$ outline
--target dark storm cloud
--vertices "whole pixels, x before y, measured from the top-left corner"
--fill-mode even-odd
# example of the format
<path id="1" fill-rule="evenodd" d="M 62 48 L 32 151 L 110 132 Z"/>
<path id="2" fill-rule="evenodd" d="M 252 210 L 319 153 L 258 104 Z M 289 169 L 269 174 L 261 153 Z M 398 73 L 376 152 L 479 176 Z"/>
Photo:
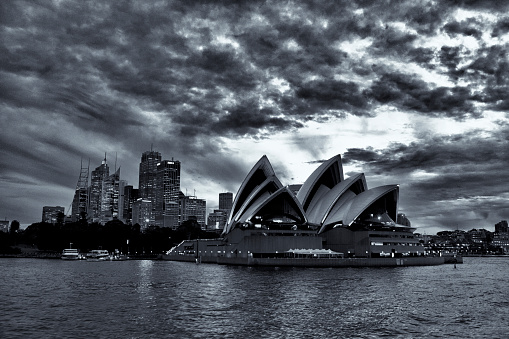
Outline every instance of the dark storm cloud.
<path id="1" fill-rule="evenodd" d="M 329 81 L 315 81 L 305 84 L 295 92 L 298 99 L 302 99 L 318 109 L 335 109 L 348 111 L 350 113 L 356 115 L 369 115 L 365 109 L 367 107 L 366 100 L 358 85 L 352 82 L 328 80 Z"/>
<path id="2" fill-rule="evenodd" d="M 391 104 L 402 109 L 414 111 L 433 116 L 445 116 L 460 120 L 469 117 L 478 117 L 480 114 L 475 108 L 472 102 L 473 97 L 469 88 L 463 87 L 440 87 L 430 88 L 429 84 L 421 80 L 414 75 L 394 72 L 383 74 L 379 80 L 375 81 L 373 85 L 367 93 L 380 103 L 385 104 Z"/>
<path id="3" fill-rule="evenodd" d="M 498 166 L 509 163 L 507 156 L 509 152 L 506 148 L 508 140 L 504 140 L 499 137 L 508 134 L 501 129 L 488 138 L 479 136 L 480 131 L 470 132 L 466 134 L 446 136 L 433 136 L 407 145 L 398 143 L 384 150 L 364 149 L 348 149 L 343 156 L 344 161 L 349 162 L 354 161 L 366 163 L 377 173 L 384 173 L 407 169 L 432 170 L 454 166 L 492 166 L 492 164 L 479 162 L 482 157 L 489 159 Z"/>
<path id="4" fill-rule="evenodd" d="M 492 37 L 498 37 L 508 32 L 509 32 L 509 18 L 506 17 L 501 19 L 495 25 L 491 34 Z"/>
<path id="5" fill-rule="evenodd" d="M 386 27 L 382 32 L 375 41 L 372 46 L 377 49 L 377 53 L 386 54 L 403 55 L 409 50 L 411 50 L 414 42 L 418 37 L 417 35 L 409 33 L 402 32 L 399 30 L 390 27 Z"/>
<path id="6" fill-rule="evenodd" d="M 485 195 L 496 195 L 509 191 L 509 186 L 496 178 L 502 178 L 509 164 L 508 140 L 501 139 L 499 135 L 504 133 L 502 129 L 490 138 L 482 138 L 474 132 L 463 135 L 456 135 L 440 137 L 433 137 L 406 145 L 402 144 L 394 144 L 390 147 L 382 150 L 366 149 L 350 149 L 343 154 L 343 161 L 347 164 L 358 163 L 363 164 L 368 173 L 390 176 L 396 178 L 408 175 L 415 171 L 433 174 L 432 176 L 417 177 L 407 183 L 408 190 L 418 192 L 433 201 Z M 483 161 L 479 159 L 489 159 L 489 161 Z"/>
<path id="7" fill-rule="evenodd" d="M 498 11 L 503 13 L 509 8 L 509 4 L 505 1 L 491 0 L 449 0 L 447 5 L 453 6 L 457 6 L 461 8 L 472 9 L 478 9 L 485 10 Z"/>
<path id="8" fill-rule="evenodd" d="M 375 151 L 371 147 L 367 149 L 352 148 L 348 149 L 342 156 L 342 164 L 349 164 L 353 162 L 370 163 L 377 160 L 381 158 L 381 155 Z"/>
<path id="9" fill-rule="evenodd" d="M 470 74 L 468 75 L 481 80 L 486 81 L 487 90 L 492 88 L 496 88 L 496 86 L 507 85 L 509 78 L 509 65 L 507 49 L 507 45 L 503 46 L 492 46 L 488 48 L 481 48 L 471 63 L 463 69 Z"/>
<path id="10" fill-rule="evenodd" d="M 472 36 L 478 39 L 482 36 L 482 31 L 474 27 L 477 23 L 475 19 L 470 19 L 465 21 L 459 22 L 456 21 L 447 23 L 443 26 L 443 30 L 447 33 L 452 37 L 453 37 L 459 34 L 467 36 Z"/>
<path id="11" fill-rule="evenodd" d="M 360 165 L 367 175 L 368 183 L 373 184 L 372 177 L 383 177 L 385 183 L 401 184 L 400 190 L 402 197 L 400 210 L 405 211 L 409 217 L 419 220 L 419 227 L 425 227 L 437 225 L 453 225 L 462 229 L 483 228 L 506 217 L 509 210 L 506 198 L 509 186 L 504 180 L 508 166 L 509 142 L 507 125 L 503 124 L 501 129 L 493 132 L 490 137 L 481 136 L 479 131 L 466 134 L 426 138 L 408 145 L 394 144 L 385 149 L 350 149 L 343 154 L 343 163 L 349 165 Z"/>
<path id="12" fill-rule="evenodd" d="M 429 64 L 435 57 L 435 52 L 434 50 L 430 48 L 426 48 L 418 47 L 419 48 L 415 48 L 408 51 L 408 55 L 411 61 L 416 63 L 420 65 L 425 68 L 434 68 L 434 66 Z"/>

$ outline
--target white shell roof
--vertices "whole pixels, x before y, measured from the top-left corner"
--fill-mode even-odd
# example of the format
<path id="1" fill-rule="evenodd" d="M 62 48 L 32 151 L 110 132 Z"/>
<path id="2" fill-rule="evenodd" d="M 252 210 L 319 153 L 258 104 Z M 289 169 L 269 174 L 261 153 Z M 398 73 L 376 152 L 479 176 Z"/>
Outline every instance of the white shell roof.
<path id="1" fill-rule="evenodd" d="M 277 177 L 273 175 L 269 177 L 254 190 L 247 198 L 236 214 L 231 220 L 227 227 L 227 232 L 229 232 L 234 223 L 238 221 L 244 213 L 250 206 L 255 205 L 261 201 L 267 199 L 270 195 L 274 193 L 283 186 Z"/>
<path id="2" fill-rule="evenodd" d="M 332 169 L 336 169 L 338 171 L 333 174 L 337 177 L 337 181 L 340 182 L 344 180 L 342 165 L 341 160 L 341 156 L 338 154 L 320 165 L 308 178 L 304 183 L 297 194 L 297 198 L 301 203 L 305 210 L 307 210 L 308 206 L 315 197 L 314 192 L 320 188 L 316 186 L 320 185 L 320 180 L 327 174 L 328 170 Z M 337 164 L 337 168 L 333 166 Z"/>
<path id="3" fill-rule="evenodd" d="M 328 216 L 324 224 L 330 224 L 336 222 L 341 222 L 342 224 L 347 226 L 352 224 L 355 220 L 359 216 L 376 201 L 383 196 L 393 192 L 399 193 L 399 185 L 387 185 L 385 186 L 379 186 L 361 193 L 354 197 L 344 204 L 336 211 Z"/>
<path id="4" fill-rule="evenodd" d="M 360 215 L 387 194 L 394 194 L 395 201 L 388 206 L 390 215 L 397 215 L 397 204 L 399 196 L 399 185 L 389 185 L 377 187 L 368 190 L 364 173 L 359 173 L 344 180 L 340 154 L 335 156 L 320 165 L 303 184 L 296 196 L 288 187 L 284 187 L 276 176 L 270 163 L 265 154 L 255 165 L 248 174 L 238 190 L 223 234 L 227 234 L 240 222 L 250 222 L 263 209 L 267 207 L 267 211 L 274 207 L 270 213 L 287 213 L 278 205 L 281 201 L 272 206 L 268 206 L 277 198 L 282 196 L 285 208 L 289 208 L 290 214 L 303 222 L 321 226 L 320 232 L 324 232 L 327 226 L 338 222 L 345 226 L 351 225 Z"/>
<path id="5" fill-rule="evenodd" d="M 287 187 L 282 187 L 274 193 L 264 199 L 259 199 L 253 204 L 244 212 L 238 222 L 247 222 L 251 220 L 262 208 L 268 205 L 272 201 L 278 197 L 284 195 L 285 197 L 295 208 L 294 210 L 302 222 L 306 222 L 306 217 L 304 212 L 300 203 L 296 198 L 292 191 Z"/>
<path id="6" fill-rule="evenodd" d="M 275 176 L 275 173 L 266 155 L 263 155 L 259 160 L 253 167 L 244 180 L 241 185 L 235 197 L 230 214 L 227 221 L 227 225 L 229 225 L 231 221 L 241 207 L 252 192 L 253 188 L 250 192 L 245 191 L 247 187 L 251 186 L 256 187 L 264 182 L 268 177 Z M 261 178 L 255 177 L 255 173 L 259 173 L 261 171 L 265 175 Z M 225 231 L 229 232 L 229 229 Z"/>

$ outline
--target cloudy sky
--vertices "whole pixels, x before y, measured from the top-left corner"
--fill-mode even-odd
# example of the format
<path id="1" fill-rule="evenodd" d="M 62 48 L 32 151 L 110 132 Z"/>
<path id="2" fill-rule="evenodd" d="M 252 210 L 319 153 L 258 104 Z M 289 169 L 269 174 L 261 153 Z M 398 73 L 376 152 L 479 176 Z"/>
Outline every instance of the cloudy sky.
<path id="1" fill-rule="evenodd" d="M 302 183 L 321 161 L 341 153 L 346 177 L 355 172 L 364 172 L 369 187 L 400 183 L 400 209 L 422 233 L 433 234 L 440 230 L 482 228 L 493 230 L 496 222 L 509 218 L 509 184 L 507 177 L 509 162 L 509 65 L 507 49 L 509 41 L 509 9 L 505 1 L 278 1 L 207 2 L 203 1 L 15 1 L 0 1 L 0 219 L 18 220 L 24 225 L 40 221 L 43 205 L 70 206 L 80 171 L 81 159 L 94 170 L 107 152 L 109 167 L 121 167 L 121 178 L 138 187 L 138 168 L 142 152 L 152 148 L 162 153 L 163 158 L 182 161 L 181 190 L 207 200 L 208 209 L 218 208 L 218 192 L 236 192 L 248 171 L 263 154 L 267 155 L 283 184 Z"/>

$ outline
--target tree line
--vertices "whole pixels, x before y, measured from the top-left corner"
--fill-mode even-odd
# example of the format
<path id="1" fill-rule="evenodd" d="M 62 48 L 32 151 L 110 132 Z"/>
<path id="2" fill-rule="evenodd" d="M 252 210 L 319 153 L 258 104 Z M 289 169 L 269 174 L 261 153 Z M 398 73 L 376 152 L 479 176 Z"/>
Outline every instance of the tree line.
<path id="1" fill-rule="evenodd" d="M 96 223 L 89 223 L 83 220 L 72 223 L 63 223 L 59 222 L 55 224 L 41 222 L 32 224 L 23 230 L 19 229 L 12 230 L 8 233 L 0 232 L 0 254 L 21 254 L 21 247 L 28 246 L 44 252 L 59 252 L 68 247 L 76 248 L 83 252 L 87 252 L 93 249 L 104 249 L 110 252 L 118 251 L 125 254 L 134 255 L 140 255 L 161 254 L 186 239 L 207 238 L 218 238 L 218 233 L 203 231 L 195 219 L 186 220 L 176 231 L 166 227 L 151 226 L 141 231 L 140 224 L 128 225 L 119 220 L 112 220 L 103 225 Z"/>

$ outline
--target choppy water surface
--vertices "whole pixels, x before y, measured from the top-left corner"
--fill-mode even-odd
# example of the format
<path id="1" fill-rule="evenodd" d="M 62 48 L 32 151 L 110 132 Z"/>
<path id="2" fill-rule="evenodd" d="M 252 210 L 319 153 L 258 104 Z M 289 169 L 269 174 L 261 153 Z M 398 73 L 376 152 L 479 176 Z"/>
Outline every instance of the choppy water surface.
<path id="1" fill-rule="evenodd" d="M 220 338 L 394 338 L 507 338 L 509 331 L 509 305 L 508 288 L 509 258 L 465 258 L 463 265 L 452 266 L 381 268 L 257 268 L 157 261 L 92 262 L 32 259 L 0 259 L 0 338 L 6 338 Z"/>

